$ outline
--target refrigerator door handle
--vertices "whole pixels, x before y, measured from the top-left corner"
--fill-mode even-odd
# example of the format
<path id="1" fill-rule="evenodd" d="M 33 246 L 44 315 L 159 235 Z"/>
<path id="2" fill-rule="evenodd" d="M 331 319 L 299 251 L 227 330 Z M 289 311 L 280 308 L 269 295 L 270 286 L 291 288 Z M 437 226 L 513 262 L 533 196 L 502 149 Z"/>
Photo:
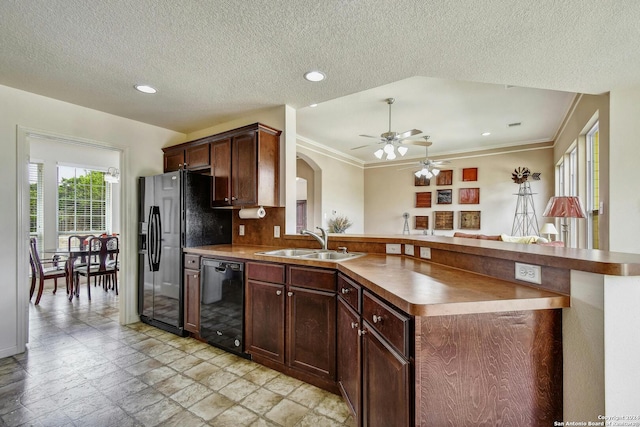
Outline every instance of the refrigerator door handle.
<path id="1" fill-rule="evenodd" d="M 161 224 L 159 206 L 151 206 L 149 216 L 149 247 L 148 254 L 150 271 L 159 271 L 161 255 L 161 246 L 160 242 L 161 234 Z"/>

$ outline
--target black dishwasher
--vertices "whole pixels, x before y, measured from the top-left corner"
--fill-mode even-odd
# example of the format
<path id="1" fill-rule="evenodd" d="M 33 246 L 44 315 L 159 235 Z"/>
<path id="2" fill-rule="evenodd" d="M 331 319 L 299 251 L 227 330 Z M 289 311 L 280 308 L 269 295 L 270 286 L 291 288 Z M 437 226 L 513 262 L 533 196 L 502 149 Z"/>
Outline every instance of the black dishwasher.
<path id="1" fill-rule="evenodd" d="M 244 352 L 243 337 L 244 321 L 244 263 L 204 258 L 201 265 L 201 285 L 200 336 L 210 344 L 246 358 L 250 359 L 250 355 Z"/>

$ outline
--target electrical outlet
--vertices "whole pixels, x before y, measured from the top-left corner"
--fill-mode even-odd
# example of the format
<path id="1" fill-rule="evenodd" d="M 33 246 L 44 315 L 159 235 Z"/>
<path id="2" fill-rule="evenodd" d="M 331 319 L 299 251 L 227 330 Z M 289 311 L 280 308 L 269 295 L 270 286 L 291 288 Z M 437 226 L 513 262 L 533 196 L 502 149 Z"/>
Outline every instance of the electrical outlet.
<path id="1" fill-rule="evenodd" d="M 280 226 L 276 226 L 278 225 L 274 226 L 274 238 L 280 238 Z"/>
<path id="2" fill-rule="evenodd" d="M 386 253 L 389 254 L 401 254 L 402 246 L 401 244 L 386 244 Z"/>
<path id="3" fill-rule="evenodd" d="M 423 258 L 427 259 L 431 259 L 431 249 L 427 247 L 420 247 L 420 257 Z"/>
<path id="4" fill-rule="evenodd" d="M 244 236 L 245 234 L 245 226 L 243 225 L 239 225 L 239 236 Z"/>
<path id="5" fill-rule="evenodd" d="M 533 265 L 515 262 L 515 279 L 537 284 L 541 284 L 541 267 L 537 265 Z"/>
<path id="6" fill-rule="evenodd" d="M 414 246 L 409 244 L 405 244 L 404 247 L 404 251 L 405 255 L 413 256 L 414 254 Z"/>

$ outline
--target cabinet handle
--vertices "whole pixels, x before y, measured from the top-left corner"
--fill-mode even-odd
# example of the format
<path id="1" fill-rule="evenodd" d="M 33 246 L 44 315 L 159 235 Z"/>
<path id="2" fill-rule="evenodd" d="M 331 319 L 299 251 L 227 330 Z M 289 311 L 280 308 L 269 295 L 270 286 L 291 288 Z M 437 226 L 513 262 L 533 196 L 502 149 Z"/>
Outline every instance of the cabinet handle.
<path id="1" fill-rule="evenodd" d="M 362 329 L 363 330 L 358 330 L 358 335 L 361 336 L 365 335 L 367 332 L 366 330 Z"/>
<path id="2" fill-rule="evenodd" d="M 383 318 L 382 317 L 382 316 L 373 315 L 373 319 L 372 317 L 373 323 L 382 323 Z"/>
<path id="3" fill-rule="evenodd" d="M 286 294 L 290 297 L 293 296 L 293 292 L 289 292 Z"/>
<path id="4" fill-rule="evenodd" d="M 232 196 L 231 199 L 233 201 L 237 200 L 237 197 Z"/>
<path id="5" fill-rule="evenodd" d="M 281 290 L 277 290 L 276 292 L 276 296 L 277 294 L 278 296 L 282 294 L 282 291 Z"/>
<path id="6" fill-rule="evenodd" d="M 358 327 L 360 325 L 356 322 L 351 322 L 351 328 L 354 329 Z"/>
<path id="7" fill-rule="evenodd" d="M 224 199 L 225 202 L 228 202 L 229 200 L 228 196 L 227 198 L 226 196 Z"/>
<path id="8" fill-rule="evenodd" d="M 197 278 L 199 276 L 196 274 L 194 274 L 193 278 Z"/>
<path id="9" fill-rule="evenodd" d="M 348 288 L 342 288 L 341 291 L 342 294 L 346 294 L 350 292 L 350 289 Z"/>

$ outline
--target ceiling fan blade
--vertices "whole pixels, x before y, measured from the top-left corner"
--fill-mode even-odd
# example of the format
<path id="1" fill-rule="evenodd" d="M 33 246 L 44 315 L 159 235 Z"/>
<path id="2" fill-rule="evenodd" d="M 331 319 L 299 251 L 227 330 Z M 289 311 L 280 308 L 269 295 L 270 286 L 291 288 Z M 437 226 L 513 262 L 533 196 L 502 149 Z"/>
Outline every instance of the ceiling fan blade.
<path id="1" fill-rule="evenodd" d="M 424 146 L 426 147 L 431 145 L 431 143 L 423 140 L 406 140 L 406 139 L 402 141 L 402 144 L 420 146 Z"/>
<path id="2" fill-rule="evenodd" d="M 422 131 L 417 129 L 413 129 L 398 134 L 397 137 L 397 139 L 403 139 L 411 137 L 422 133 Z"/>
<path id="3" fill-rule="evenodd" d="M 377 139 L 381 139 L 380 136 L 374 136 L 361 134 L 361 135 L 358 136 L 362 137 L 373 138 Z"/>
<path id="4" fill-rule="evenodd" d="M 363 148 L 372 146 L 374 144 L 367 144 L 365 145 L 360 146 L 356 147 L 350 149 L 352 150 L 355 150 Z"/>

